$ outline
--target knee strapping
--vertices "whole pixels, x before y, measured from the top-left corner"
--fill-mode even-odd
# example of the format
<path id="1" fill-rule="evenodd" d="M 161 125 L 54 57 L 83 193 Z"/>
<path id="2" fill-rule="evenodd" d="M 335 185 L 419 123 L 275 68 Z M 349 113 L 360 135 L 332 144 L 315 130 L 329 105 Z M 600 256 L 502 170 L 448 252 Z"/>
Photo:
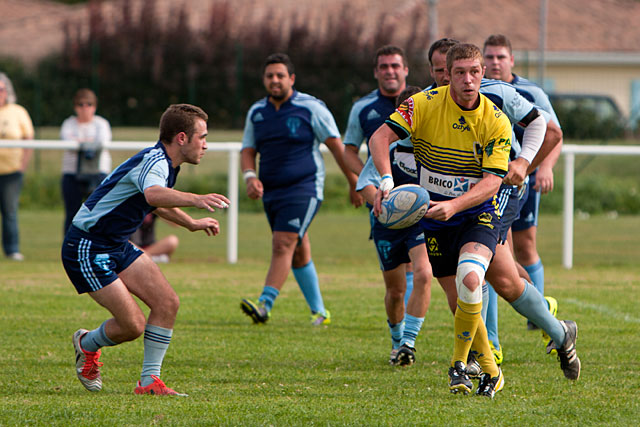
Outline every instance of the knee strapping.
<path id="1" fill-rule="evenodd" d="M 482 302 L 482 283 L 483 285 L 486 270 L 490 262 L 482 256 L 477 254 L 464 252 L 459 258 L 456 276 L 456 287 L 460 300 L 466 303 L 478 303 Z M 471 272 L 475 273 L 479 279 L 479 284 L 474 291 L 472 291 L 464 285 L 463 281 Z"/>

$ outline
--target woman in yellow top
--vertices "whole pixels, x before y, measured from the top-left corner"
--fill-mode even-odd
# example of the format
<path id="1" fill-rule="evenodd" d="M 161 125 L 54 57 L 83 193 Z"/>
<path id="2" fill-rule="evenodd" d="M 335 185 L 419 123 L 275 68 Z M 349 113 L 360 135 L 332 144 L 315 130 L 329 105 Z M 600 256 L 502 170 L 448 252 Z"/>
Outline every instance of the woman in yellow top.
<path id="1" fill-rule="evenodd" d="M 2 249 L 9 260 L 22 261 L 24 257 L 19 250 L 18 204 L 23 182 L 23 176 L 33 151 L 32 149 L 12 148 L 0 148 L 0 213 L 2 217 Z M 34 135 L 33 125 L 29 115 L 23 107 L 16 104 L 16 96 L 10 80 L 4 73 L 0 73 L 0 139 L 32 139 Z"/>

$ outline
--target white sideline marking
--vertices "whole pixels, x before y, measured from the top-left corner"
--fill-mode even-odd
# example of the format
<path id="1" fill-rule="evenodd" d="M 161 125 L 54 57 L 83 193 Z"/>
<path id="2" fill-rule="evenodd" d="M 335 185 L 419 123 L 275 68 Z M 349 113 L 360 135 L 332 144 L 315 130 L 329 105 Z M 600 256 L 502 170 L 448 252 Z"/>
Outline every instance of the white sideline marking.
<path id="1" fill-rule="evenodd" d="M 617 311 L 613 310 L 606 305 L 594 304 L 588 303 L 574 299 L 563 299 L 562 302 L 568 303 L 584 308 L 588 308 L 598 312 L 604 314 L 617 320 L 621 320 L 625 322 L 632 323 L 640 323 L 640 318 L 634 317 L 628 314 L 623 314 Z"/>

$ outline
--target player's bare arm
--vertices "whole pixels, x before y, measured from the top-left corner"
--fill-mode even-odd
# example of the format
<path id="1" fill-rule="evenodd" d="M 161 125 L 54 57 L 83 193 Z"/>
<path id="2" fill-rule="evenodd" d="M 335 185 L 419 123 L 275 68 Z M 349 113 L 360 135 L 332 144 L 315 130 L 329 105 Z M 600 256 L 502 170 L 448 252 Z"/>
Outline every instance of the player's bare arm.
<path id="1" fill-rule="evenodd" d="M 453 199 L 445 201 L 431 201 L 429 209 L 425 215 L 425 218 L 429 218 L 441 221 L 446 221 L 459 212 L 463 211 L 479 204 L 489 199 L 498 192 L 502 181 L 502 177 L 489 173 L 483 173 L 483 179 L 478 182 L 473 188 L 463 195 Z"/>
<path id="2" fill-rule="evenodd" d="M 154 185 L 145 189 L 144 194 L 146 200 L 149 205 L 160 208 L 161 207 L 194 207 L 214 212 L 216 208 L 225 208 L 229 206 L 230 201 L 223 195 L 212 193 L 201 195 L 176 190 L 158 185 Z"/>
<path id="3" fill-rule="evenodd" d="M 358 177 L 346 163 L 344 159 L 345 147 L 340 138 L 335 138 L 331 137 L 326 139 L 324 142 L 325 144 L 331 152 L 338 165 L 347 179 L 349 186 L 350 201 L 353 206 L 357 208 L 363 204 L 362 198 L 355 190 Z"/>
<path id="4" fill-rule="evenodd" d="M 246 189 L 248 197 L 254 200 L 262 198 L 264 191 L 263 184 L 257 176 L 256 173 L 256 159 L 257 151 L 253 148 L 248 147 L 241 150 L 241 166 L 247 189 Z"/>
<path id="5" fill-rule="evenodd" d="M 220 230 L 220 227 L 218 221 L 212 218 L 206 217 L 208 218 L 195 219 L 179 208 L 157 208 L 155 212 L 157 215 L 166 220 L 179 225 L 187 229 L 192 232 L 202 230 L 209 236 L 214 236 L 218 234 Z"/>
<path id="6" fill-rule="evenodd" d="M 364 165 L 358 154 L 359 152 L 359 148 L 353 145 L 344 145 L 344 161 L 347 166 L 351 171 L 357 175 L 359 175 Z"/>
<path id="7" fill-rule="evenodd" d="M 561 153 L 562 147 L 562 138 L 551 152 L 540 164 L 537 174 L 534 190 L 539 191 L 543 194 L 546 194 L 552 191 L 554 186 L 554 180 L 553 169 Z"/>
<path id="8" fill-rule="evenodd" d="M 389 145 L 399 139 L 397 135 L 388 125 L 383 124 L 373 134 L 369 142 L 369 147 L 372 159 L 381 177 L 385 178 L 385 175 L 391 175 L 391 169 L 389 153 Z M 377 191 L 375 196 L 373 212 L 375 216 L 379 215 L 381 211 L 381 202 L 383 198 L 387 196 L 391 188 L 387 188 L 381 183 L 380 187 Z M 390 184 L 393 184 L 392 179 Z"/>
<path id="9" fill-rule="evenodd" d="M 367 185 L 367 186 L 361 189 L 361 190 L 357 192 L 363 197 L 366 202 L 372 205 L 374 204 L 375 198 L 377 192 L 377 188 L 375 186 L 371 185 Z"/>

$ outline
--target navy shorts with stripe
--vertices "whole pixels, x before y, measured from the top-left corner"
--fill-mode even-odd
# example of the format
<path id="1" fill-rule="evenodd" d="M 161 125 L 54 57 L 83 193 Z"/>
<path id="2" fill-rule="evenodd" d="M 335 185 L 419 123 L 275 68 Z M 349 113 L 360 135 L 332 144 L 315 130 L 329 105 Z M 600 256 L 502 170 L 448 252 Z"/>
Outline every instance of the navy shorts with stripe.
<path id="1" fill-rule="evenodd" d="M 67 232 L 62 247 L 61 255 L 64 268 L 69 278 L 79 294 L 97 291 L 110 284 L 118 278 L 118 274 L 134 262 L 143 252 L 128 241 L 123 243 L 110 243 L 95 238 L 72 225 Z"/>
<path id="2" fill-rule="evenodd" d="M 403 264 L 410 262 L 409 251 L 416 246 L 425 244 L 424 232 L 419 224 L 403 229 L 390 229 L 384 226 L 370 214 L 372 235 L 376 248 L 382 272 L 392 270 Z"/>
<path id="3" fill-rule="evenodd" d="M 429 258 L 433 271 L 434 277 L 438 278 L 456 275 L 460 250 L 466 243 L 477 242 L 487 246 L 494 254 L 498 241 L 501 225 L 499 215 L 485 212 L 468 218 L 462 225 L 442 228 L 438 230 L 424 230 Z"/>
<path id="4" fill-rule="evenodd" d="M 500 218 L 501 226 L 499 238 L 499 243 L 504 243 L 507 239 L 508 230 L 511 228 L 513 223 L 519 218 L 521 210 L 528 197 L 528 185 L 525 184 L 520 188 L 509 185 L 503 184 L 500 188 L 496 197 L 500 214 Z"/>
<path id="5" fill-rule="evenodd" d="M 533 187 L 536 182 L 536 171 L 529 176 L 529 193 L 527 198 L 525 199 L 521 209 L 519 218 L 513 223 L 512 228 L 514 232 L 526 230 L 532 227 L 537 227 L 538 223 L 538 219 L 540 199 L 540 192 L 533 190 Z"/>
<path id="6" fill-rule="evenodd" d="M 314 197 L 299 197 L 294 199 L 280 199 L 267 202 L 263 202 L 265 213 L 272 231 L 294 232 L 302 239 L 318 210 L 322 202 Z"/>

